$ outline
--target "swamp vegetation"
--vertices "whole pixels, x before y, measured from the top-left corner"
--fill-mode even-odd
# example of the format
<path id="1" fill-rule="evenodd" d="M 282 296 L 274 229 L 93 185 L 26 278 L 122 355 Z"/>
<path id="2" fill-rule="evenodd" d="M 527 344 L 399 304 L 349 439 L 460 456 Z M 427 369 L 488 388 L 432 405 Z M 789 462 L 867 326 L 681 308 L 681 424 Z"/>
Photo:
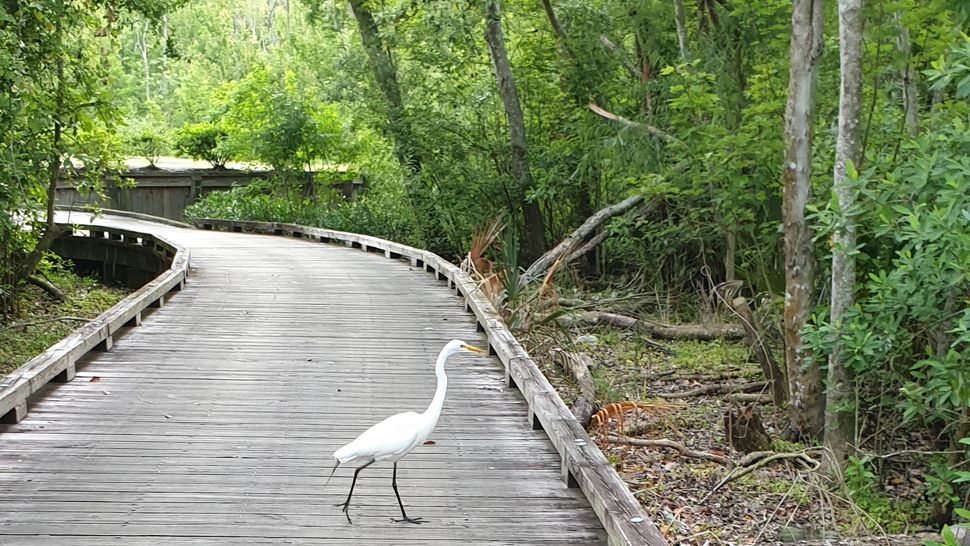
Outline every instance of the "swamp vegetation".
<path id="1" fill-rule="evenodd" d="M 757 543 L 792 538 L 932 532 L 935 541 L 953 544 L 970 505 L 970 11 L 962 0 L 479 0 L 259 0 L 41 0 L 0 2 L 0 206 L 0 311 L 6 323 L 31 319 L 24 303 L 55 261 L 47 252 L 59 229 L 50 221 L 54 190 L 67 176 L 88 192 L 119 184 L 120 158 L 177 155 L 212 162 L 243 161 L 272 166 L 278 179 L 207 196 L 185 216 L 294 222 L 375 235 L 435 251 L 464 264 L 542 365 L 671 541 L 684 544 Z M 335 176 L 364 177 L 367 188 L 355 203 L 326 195 Z M 312 196 L 298 190 L 309 170 L 320 184 Z"/>

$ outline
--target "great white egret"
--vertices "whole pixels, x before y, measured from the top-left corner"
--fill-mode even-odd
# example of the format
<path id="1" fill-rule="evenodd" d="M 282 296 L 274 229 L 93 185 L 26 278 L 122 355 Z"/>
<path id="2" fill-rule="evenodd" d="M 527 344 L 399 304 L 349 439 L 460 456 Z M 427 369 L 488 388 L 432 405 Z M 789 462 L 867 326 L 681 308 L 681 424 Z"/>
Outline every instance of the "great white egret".
<path id="1" fill-rule="evenodd" d="M 392 487 L 398 501 L 403 517 L 392 521 L 418 524 L 423 523 L 420 518 L 408 518 L 401 500 L 396 483 L 397 461 L 426 440 L 435 427 L 441 413 L 447 389 L 447 377 L 444 370 L 445 361 L 451 356 L 460 352 L 487 353 L 482 349 L 469 345 L 460 340 L 454 340 L 446 344 L 437 357 L 435 372 L 437 379 L 437 388 L 432 400 L 427 409 L 422 413 L 406 412 L 393 415 L 374 425 L 359 435 L 356 439 L 334 452 L 336 462 L 327 484 L 340 464 L 355 461 L 364 463 L 355 470 L 352 483 L 346 501 L 335 505 L 341 507 L 350 524 L 349 507 L 351 498 L 359 473 L 365 468 L 376 462 L 387 461 L 394 461 Z"/>

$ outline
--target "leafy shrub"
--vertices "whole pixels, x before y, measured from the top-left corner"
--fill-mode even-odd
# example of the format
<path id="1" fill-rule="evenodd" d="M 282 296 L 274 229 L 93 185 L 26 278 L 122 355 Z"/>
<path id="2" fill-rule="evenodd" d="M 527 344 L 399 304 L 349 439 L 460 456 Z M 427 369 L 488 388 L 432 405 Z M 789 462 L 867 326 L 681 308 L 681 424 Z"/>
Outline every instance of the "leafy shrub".
<path id="1" fill-rule="evenodd" d="M 964 114 L 937 117 L 935 130 L 905 145 L 897 166 L 883 176 L 877 176 L 880 166 L 858 179 L 853 189 L 860 193 L 856 210 L 842 211 L 834 204 L 815 213 L 822 227 L 819 238 L 823 240 L 846 215 L 854 216 L 859 232 L 857 301 L 839 325 L 826 322 L 827 312 L 819 312 L 803 340 L 817 359 L 825 359 L 837 338 L 841 344 L 841 352 L 856 378 L 859 408 L 881 407 L 902 417 L 903 422 L 937 430 L 943 446 L 960 454 L 959 441 L 970 429 L 970 330 L 970 310 L 966 296 L 970 291 L 970 173 L 970 130 L 964 121 L 966 105 L 954 105 Z M 954 460 L 941 460 L 932 464 L 934 475 L 928 478 L 927 495 L 943 510 L 952 509 L 961 496 L 961 474 L 951 470 Z M 891 391 L 902 396 L 884 396 Z"/>
<path id="2" fill-rule="evenodd" d="M 198 124 L 189 124 L 178 130 L 176 134 L 175 147 L 178 152 L 197 160 L 204 160 L 209 162 L 216 168 L 223 168 L 232 155 L 228 143 L 228 135 L 224 129 L 212 124 L 202 123 Z"/>
<path id="3" fill-rule="evenodd" d="M 293 187 L 279 180 L 254 183 L 244 187 L 235 187 L 227 191 L 210 193 L 198 202 L 185 210 L 185 217 L 189 220 L 204 218 L 215 218 L 236 220 L 269 221 L 293 223 L 371 235 L 411 245 L 422 246 L 416 221 L 402 194 L 403 190 L 392 191 L 370 192 L 362 196 L 355 202 L 344 202 L 332 207 L 323 200 L 315 202 L 287 189 Z"/>
<path id="4" fill-rule="evenodd" d="M 296 87 L 291 73 L 272 74 L 265 68 L 257 68 L 246 76 L 233 93 L 225 120 L 233 148 L 242 154 L 270 165 L 284 177 L 311 167 L 319 160 L 331 160 L 339 148 L 342 131 L 336 111 L 333 106 L 308 100 Z"/>
<path id="5" fill-rule="evenodd" d="M 159 158 L 164 152 L 167 146 L 167 141 L 164 136 L 156 132 L 147 130 L 136 133 L 131 139 L 130 144 L 137 154 L 145 158 L 151 167 L 156 168 L 156 164 Z"/>

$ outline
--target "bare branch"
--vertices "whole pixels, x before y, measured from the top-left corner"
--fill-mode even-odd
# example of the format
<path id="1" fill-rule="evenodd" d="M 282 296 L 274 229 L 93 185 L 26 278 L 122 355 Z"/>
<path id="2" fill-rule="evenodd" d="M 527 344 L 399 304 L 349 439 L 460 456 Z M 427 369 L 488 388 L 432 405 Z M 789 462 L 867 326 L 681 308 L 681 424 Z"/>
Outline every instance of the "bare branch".
<path id="1" fill-rule="evenodd" d="M 656 396 L 666 399 L 674 399 L 691 397 L 709 394 L 721 394 L 741 392 L 759 391 L 765 389 L 769 383 L 763 381 L 740 384 L 723 384 L 709 385 L 678 393 L 661 393 Z"/>
<path id="2" fill-rule="evenodd" d="M 10 330 L 54 322 L 72 321 L 85 322 L 90 322 L 91 319 L 83 318 L 85 317 L 65 316 L 60 317 L 56 317 L 39 320 L 16 323 L 0 329 L 0 332 Z"/>
<path id="3" fill-rule="evenodd" d="M 614 435 L 608 435 L 607 440 L 613 443 L 631 445 L 643 447 L 665 448 L 672 449 L 687 457 L 708 460 L 728 467 L 732 466 L 730 459 L 716 454 L 690 449 L 680 443 L 667 439 L 644 439 L 624 437 L 618 437 Z"/>
<path id="4" fill-rule="evenodd" d="M 606 49 L 618 57 L 622 65 L 631 76 L 631 77 L 640 82 L 642 76 L 639 70 L 628 60 L 624 51 L 603 34 L 599 38 L 600 41 Z"/>
<path id="5" fill-rule="evenodd" d="M 600 107 L 596 104 L 590 103 L 588 107 L 590 111 L 608 120 L 616 122 L 626 127 L 645 132 L 660 138 L 669 143 L 683 143 L 672 135 L 653 126 L 646 124 L 630 120 L 612 113 Z"/>

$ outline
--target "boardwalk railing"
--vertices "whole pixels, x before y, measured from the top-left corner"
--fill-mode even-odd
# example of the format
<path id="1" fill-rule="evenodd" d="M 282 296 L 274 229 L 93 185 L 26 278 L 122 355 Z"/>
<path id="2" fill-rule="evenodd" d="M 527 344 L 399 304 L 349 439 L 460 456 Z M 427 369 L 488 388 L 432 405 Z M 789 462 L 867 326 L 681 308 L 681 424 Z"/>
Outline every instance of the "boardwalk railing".
<path id="1" fill-rule="evenodd" d="M 505 368 L 507 384 L 520 390 L 529 407 L 528 420 L 532 427 L 545 431 L 561 457 L 563 479 L 571 487 L 580 487 L 607 531 L 610 545 L 660 546 L 668 544 L 624 483 L 526 351 L 513 336 L 497 312 L 472 278 L 458 267 L 434 253 L 370 236 L 291 224 L 201 219 L 194 223 L 202 229 L 262 233 L 339 244 L 369 252 L 381 252 L 388 258 L 405 260 L 434 274 L 464 298 L 466 310 L 475 315 L 479 329 L 487 335 L 490 353 L 498 356 Z"/>
<path id="2" fill-rule="evenodd" d="M 84 236 L 111 240 L 117 243 L 147 247 L 171 261 L 171 267 L 114 306 L 2 379 L 0 383 L 0 415 L 4 423 L 17 423 L 27 415 L 27 398 L 42 388 L 51 380 L 62 382 L 70 381 L 75 375 L 77 361 L 90 351 L 106 351 L 112 348 L 114 336 L 122 327 L 139 325 L 145 308 L 163 306 L 170 292 L 182 289 L 187 278 L 189 265 L 189 252 L 155 235 L 127 230 L 93 225 L 62 224 L 61 227 L 73 231 L 74 236 Z"/>

